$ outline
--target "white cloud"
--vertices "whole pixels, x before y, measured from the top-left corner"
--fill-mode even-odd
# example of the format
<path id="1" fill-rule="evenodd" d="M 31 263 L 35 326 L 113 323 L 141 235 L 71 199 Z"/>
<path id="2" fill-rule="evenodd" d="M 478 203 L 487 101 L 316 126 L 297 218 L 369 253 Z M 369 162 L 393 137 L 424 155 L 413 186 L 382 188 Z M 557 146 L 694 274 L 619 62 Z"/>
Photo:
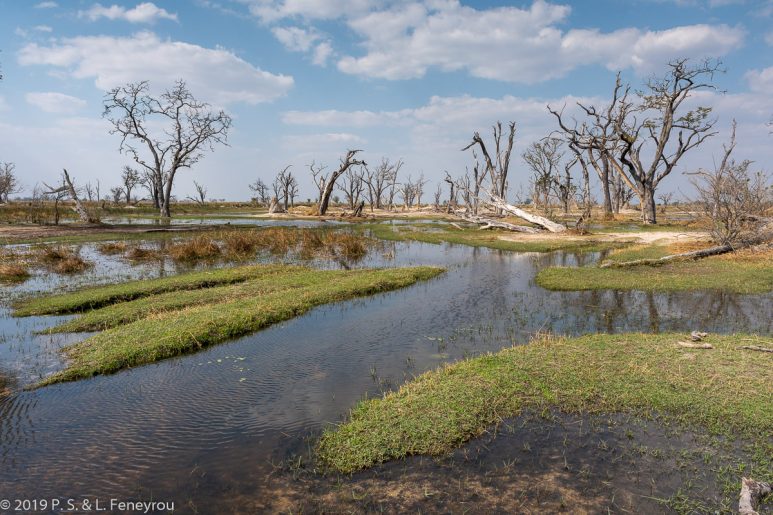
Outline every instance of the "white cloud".
<path id="1" fill-rule="evenodd" d="M 188 43 L 161 39 L 151 32 L 142 32 L 130 37 L 90 36 L 63 39 L 46 46 L 31 43 L 22 48 L 17 59 L 21 65 L 45 65 L 62 69 L 70 76 L 77 79 L 94 78 L 96 86 L 104 91 L 131 81 L 149 80 L 152 86 L 160 89 L 171 87 L 174 81 L 181 78 L 185 80 L 194 94 L 204 100 L 221 106 L 240 102 L 255 104 L 273 100 L 285 94 L 293 86 L 293 77 L 274 74 L 259 69 L 223 48 L 211 49 Z"/>
<path id="2" fill-rule="evenodd" d="M 298 27 L 275 27 L 271 31 L 277 39 L 289 50 L 299 52 L 307 52 L 312 46 L 321 36 L 314 30 L 308 30 Z"/>
<path id="3" fill-rule="evenodd" d="M 536 0 L 528 7 L 505 6 L 479 9 L 454 0 L 360 0 L 353 2 L 338 0 L 240 0 L 266 24 L 290 18 L 305 23 L 305 27 L 275 28 L 274 33 L 290 50 L 307 51 L 315 42 L 316 31 L 310 24 L 316 20 L 342 19 L 360 40 L 364 55 L 344 55 L 336 62 L 339 70 L 348 74 L 394 80 L 422 78 L 429 70 L 464 71 L 475 77 L 518 83 L 535 83 L 564 76 L 578 66 L 601 65 L 611 69 L 632 69 L 639 74 L 650 74 L 674 58 L 720 57 L 740 47 L 745 37 L 744 29 L 721 24 L 681 26 L 659 31 L 625 28 L 607 32 L 592 28 L 563 30 L 572 10 L 570 6 Z M 325 62 L 332 52 L 332 46 L 322 45 L 315 50 L 315 62 Z M 720 3 L 734 0 L 713 0 Z"/>
<path id="4" fill-rule="evenodd" d="M 45 25 L 38 25 L 34 27 L 33 28 L 33 29 L 39 32 L 51 33 L 53 30 L 53 28 L 49 26 Z"/>
<path id="5" fill-rule="evenodd" d="M 34 6 L 37 9 L 47 9 L 59 7 L 57 3 L 53 1 L 44 1 L 39 3 Z"/>
<path id="6" fill-rule="evenodd" d="M 771 31 L 766 34 L 764 38 L 767 45 L 772 46 L 773 46 L 773 31 Z"/>
<path id="7" fill-rule="evenodd" d="M 749 71 L 744 75 L 749 85 L 750 90 L 760 93 L 769 93 L 773 88 L 773 67 L 769 67 L 761 70 L 754 69 Z"/>
<path id="8" fill-rule="evenodd" d="M 571 70 L 581 65 L 600 64 L 612 69 L 632 68 L 639 73 L 649 73 L 675 57 L 698 57 L 721 56 L 741 46 L 745 34 L 742 29 L 723 25 L 697 25 L 677 27 L 661 31 L 644 31 L 632 27 L 604 33 L 597 29 L 574 29 L 564 32 L 557 26 L 567 21 L 570 11 L 569 7 L 537 0 L 528 8 L 504 7 L 478 10 L 455 1 L 438 2 L 432 7 L 416 3 L 376 12 L 348 20 L 349 26 L 362 38 L 366 53 L 360 57 L 346 56 L 339 60 L 338 68 L 345 73 L 389 79 L 406 79 L 422 77 L 432 68 L 448 71 L 464 70 L 476 77 L 513 82 L 534 83 L 563 76 Z"/>
<path id="9" fill-rule="evenodd" d="M 30 104 L 48 113 L 53 113 L 62 114 L 75 112 L 86 106 L 87 102 L 82 99 L 72 96 L 56 92 L 30 92 L 25 95 L 25 100 Z"/>
<path id="10" fill-rule="evenodd" d="M 338 18 L 346 14 L 356 14 L 363 13 L 384 2 L 379 0 L 237 0 L 249 7 L 250 13 L 258 17 L 265 22 L 272 22 L 285 18 L 296 17 L 321 20 Z"/>
<path id="11" fill-rule="evenodd" d="M 299 27 L 292 26 L 288 27 L 273 27 L 272 32 L 277 39 L 289 50 L 295 52 L 311 52 L 312 63 L 318 66 L 325 66 L 328 60 L 333 53 L 333 49 L 331 43 L 323 35 L 313 28 L 307 29 Z"/>
<path id="12" fill-rule="evenodd" d="M 144 2 L 131 9 L 116 5 L 105 7 L 98 3 L 93 5 L 90 9 L 78 12 L 78 16 L 84 18 L 95 21 L 101 18 L 106 18 L 110 20 L 123 20 L 132 23 L 154 23 L 161 19 L 178 20 L 177 15 L 157 6 L 151 2 Z"/>

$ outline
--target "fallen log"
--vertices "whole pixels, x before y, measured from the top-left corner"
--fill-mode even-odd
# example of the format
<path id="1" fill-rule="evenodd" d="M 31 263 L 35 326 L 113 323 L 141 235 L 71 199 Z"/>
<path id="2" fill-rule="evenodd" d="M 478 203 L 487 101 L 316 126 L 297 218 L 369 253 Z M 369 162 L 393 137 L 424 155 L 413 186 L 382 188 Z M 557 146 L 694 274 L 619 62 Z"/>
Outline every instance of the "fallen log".
<path id="1" fill-rule="evenodd" d="M 768 348 L 760 346 L 754 345 L 750 345 L 748 346 L 742 346 L 741 348 L 743 349 L 757 351 L 762 352 L 773 353 L 773 348 Z"/>
<path id="2" fill-rule="evenodd" d="M 532 227 L 517 225 L 506 222 L 495 220 L 477 215 L 473 215 L 465 213 L 455 213 L 456 216 L 468 222 L 484 225 L 479 230 L 484 230 L 494 228 L 500 228 L 512 231 L 532 234 L 536 234 L 540 232 L 539 229 Z"/>
<path id="3" fill-rule="evenodd" d="M 685 348 L 702 349 L 713 349 L 712 345 L 708 343 L 697 343 L 691 342 L 679 341 L 677 344 L 681 347 Z"/>
<path id="4" fill-rule="evenodd" d="M 544 217 L 532 214 L 506 202 L 505 200 L 485 189 L 483 189 L 490 199 L 487 203 L 498 209 L 512 214 L 544 229 L 556 233 L 564 232 L 568 229 L 564 225 L 554 222 Z"/>
<path id="5" fill-rule="evenodd" d="M 737 249 L 729 245 L 722 245 L 705 249 L 670 255 L 659 258 L 643 259 L 621 262 L 611 262 L 603 263 L 598 267 L 603 268 L 613 268 L 634 266 L 643 265 L 657 265 L 674 261 L 698 259 L 710 256 L 724 254 Z"/>
<path id="6" fill-rule="evenodd" d="M 773 491 L 770 484 L 756 481 L 752 479 L 743 477 L 739 503 L 739 515 L 759 515 L 756 509 L 757 503 L 764 497 L 772 493 Z"/>

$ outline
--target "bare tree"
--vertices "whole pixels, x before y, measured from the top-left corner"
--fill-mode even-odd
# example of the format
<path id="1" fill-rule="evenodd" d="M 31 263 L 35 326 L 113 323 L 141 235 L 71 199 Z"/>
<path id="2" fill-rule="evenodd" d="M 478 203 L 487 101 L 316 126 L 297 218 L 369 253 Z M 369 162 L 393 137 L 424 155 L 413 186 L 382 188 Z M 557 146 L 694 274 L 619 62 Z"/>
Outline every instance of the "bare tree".
<path id="1" fill-rule="evenodd" d="M 349 167 L 356 165 L 360 165 L 367 166 L 364 161 L 356 159 L 356 154 L 362 151 L 360 150 L 348 150 L 345 156 L 342 158 L 338 169 L 330 173 L 326 180 L 319 203 L 318 214 L 321 216 L 325 215 L 327 211 L 332 193 L 335 187 L 335 183 L 340 176 L 346 172 Z"/>
<path id="2" fill-rule="evenodd" d="M 112 187 L 110 190 L 111 198 L 112 196 L 113 203 L 118 204 L 120 203 L 125 194 L 125 192 L 121 186 L 115 186 L 117 187 Z"/>
<path id="3" fill-rule="evenodd" d="M 212 112 L 209 105 L 195 99 L 183 80 L 178 80 L 172 89 L 155 98 L 149 94 L 149 83 L 144 81 L 114 88 L 106 95 L 104 115 L 112 124 L 111 134 L 121 135 L 120 150 L 129 154 L 145 170 L 151 174 L 158 195 L 160 214 L 165 217 L 171 217 L 170 204 L 174 179 L 180 170 L 192 167 L 201 159 L 206 151 L 213 151 L 215 144 L 227 144 L 227 134 L 231 124 L 231 117 L 223 111 Z M 153 128 L 158 123 L 167 124 L 167 128 L 159 133 L 154 133 Z"/>
<path id="4" fill-rule="evenodd" d="M 754 173 L 749 170 L 753 162 L 746 160 L 737 162 L 731 157 L 736 145 L 735 121 L 729 144 L 723 145 L 724 153 L 720 164 L 711 171 L 703 170 L 692 173 L 691 181 L 698 193 L 698 204 L 705 215 L 711 222 L 711 235 L 716 243 L 733 246 L 748 243 L 758 238 L 759 221 L 773 205 L 773 189 L 769 183 L 771 178 L 762 171 Z"/>
<path id="5" fill-rule="evenodd" d="M 530 144 L 521 156 L 532 173 L 531 180 L 533 191 L 533 200 L 536 206 L 545 212 L 549 211 L 551 192 L 555 183 L 559 181 L 557 175 L 563 156 L 562 143 L 560 139 L 553 137 L 548 137 Z"/>
<path id="6" fill-rule="evenodd" d="M 207 188 L 203 185 L 194 180 L 194 187 L 196 191 L 196 195 L 192 197 L 191 196 L 187 197 L 189 199 L 201 205 L 205 205 L 207 193 Z"/>
<path id="7" fill-rule="evenodd" d="M 429 181 L 424 178 L 423 171 L 417 180 L 415 184 L 415 190 L 417 207 L 421 209 L 421 198 L 424 192 L 424 188 Z"/>
<path id="8" fill-rule="evenodd" d="M 0 163 L 0 203 L 7 203 L 9 200 L 9 195 L 17 193 L 22 190 L 15 172 L 15 164 L 10 162 Z"/>
<path id="9" fill-rule="evenodd" d="M 278 173 L 272 186 L 276 197 L 279 201 L 283 203 L 284 210 L 286 212 L 291 202 L 294 202 L 294 198 L 297 193 L 297 181 L 289 170 L 292 165 L 288 165 Z"/>
<path id="10" fill-rule="evenodd" d="M 142 180 L 139 172 L 135 169 L 125 165 L 122 171 L 122 181 L 125 200 L 128 205 L 131 201 L 131 191 L 137 186 L 141 184 Z"/>
<path id="11" fill-rule="evenodd" d="M 46 194 L 53 197 L 57 202 L 69 196 L 75 205 L 74 209 L 82 222 L 88 223 L 92 223 L 96 221 L 89 214 L 81 202 L 77 189 L 67 170 L 63 168 L 63 172 L 61 177 L 62 181 L 61 185 L 57 187 L 52 187 L 44 183 L 48 190 Z M 57 224 L 58 222 L 58 212 L 57 214 Z M 55 207 L 58 207 L 58 202 Z"/>
<path id="12" fill-rule="evenodd" d="M 360 166 L 356 167 L 353 166 L 348 168 L 341 178 L 341 185 L 339 189 L 342 191 L 350 209 L 354 210 L 359 202 L 365 188 L 365 183 L 364 179 L 365 171 L 365 167 Z"/>
<path id="13" fill-rule="evenodd" d="M 365 168 L 364 180 L 368 190 L 368 196 L 371 209 L 381 209 L 387 199 L 390 208 L 393 201 L 397 177 L 400 169 L 403 165 L 403 161 L 390 162 L 389 158 L 382 158 L 381 162 L 375 169 Z M 389 193 L 391 188 L 391 196 Z"/>
<path id="14" fill-rule="evenodd" d="M 476 178 L 476 184 L 481 184 L 486 175 L 488 175 L 492 188 L 491 192 L 502 199 L 506 199 L 507 180 L 515 133 L 515 122 L 508 122 L 509 132 L 506 141 L 502 142 L 503 132 L 502 124 L 498 121 L 493 127 L 494 154 L 493 158 L 489 153 L 484 142 L 478 132 L 474 133 L 471 143 L 461 150 L 465 151 L 476 145 L 479 147 L 484 159 L 484 168 L 479 179 Z"/>
<path id="15" fill-rule="evenodd" d="M 410 209 L 413 205 L 416 199 L 417 185 L 409 174 L 408 178 L 401 183 L 400 184 L 398 189 L 403 202 L 403 209 Z"/>
<path id="16" fill-rule="evenodd" d="M 435 211 L 440 211 L 441 204 L 442 190 L 442 183 L 438 183 L 435 191 L 433 195 L 433 207 Z"/>
<path id="17" fill-rule="evenodd" d="M 253 198 L 260 204 L 264 206 L 267 206 L 269 202 L 269 198 L 268 193 L 269 189 L 262 179 L 257 179 L 256 182 L 248 185 L 249 189 L 253 191 L 257 197 Z"/>
<path id="18" fill-rule="evenodd" d="M 315 161 L 313 161 L 309 166 L 310 171 L 312 175 L 313 181 L 318 190 L 318 195 L 317 202 L 320 202 L 323 194 L 324 189 L 328 176 L 328 175 L 325 171 L 327 167 L 324 164 L 316 165 Z"/>
<path id="19" fill-rule="evenodd" d="M 87 182 L 84 186 L 84 191 L 86 194 L 88 201 L 91 202 L 94 200 L 95 189 L 91 182 Z"/>
<path id="20" fill-rule="evenodd" d="M 640 104 L 624 103 L 620 108 L 623 114 L 617 127 L 622 146 L 620 160 L 623 166 L 612 160 L 613 166 L 630 188 L 635 191 L 640 200 L 643 223 L 656 224 L 655 192 L 661 181 L 671 173 L 681 158 L 717 132 L 712 130 L 717 120 L 709 118 L 712 108 L 700 106 L 687 112 L 682 107 L 685 101 L 693 92 L 716 88 L 709 82 L 719 69 L 719 62 L 705 61 L 696 66 L 690 66 L 686 58 L 669 63 L 670 70 L 661 78 L 653 78 L 647 81 L 645 91 L 638 93 Z"/>

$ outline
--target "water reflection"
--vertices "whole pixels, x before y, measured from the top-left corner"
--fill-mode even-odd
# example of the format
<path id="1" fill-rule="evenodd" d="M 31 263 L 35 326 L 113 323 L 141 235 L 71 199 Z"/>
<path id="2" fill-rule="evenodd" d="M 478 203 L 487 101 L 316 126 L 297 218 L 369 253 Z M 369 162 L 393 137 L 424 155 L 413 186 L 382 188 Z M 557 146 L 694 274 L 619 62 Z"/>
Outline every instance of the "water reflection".
<path id="1" fill-rule="evenodd" d="M 359 266 L 435 264 L 449 268 L 444 276 L 403 290 L 318 308 L 305 315 L 249 336 L 190 355 L 104 377 L 0 396 L 0 482 L 7 497 L 91 496 L 172 499 L 186 511 L 217 512 L 226 498 L 241 498 L 247 507 L 268 494 L 265 481 L 286 449 L 308 432 L 337 421 L 364 395 L 374 395 L 440 363 L 522 342 L 537 329 L 565 333 L 688 330 L 697 328 L 709 332 L 773 332 L 769 315 L 773 308 L 772 295 L 743 296 L 719 292 L 548 292 L 533 284 L 537 269 L 553 264 L 574 265 L 598 257 L 557 253 L 548 255 L 518 254 L 463 246 L 392 243 L 389 251 L 368 256 Z M 58 365 L 47 360 L 74 335 L 52 338 L 34 333 L 61 320 L 52 318 L 11 319 L 6 311 L 0 312 L 0 358 L 7 368 L 0 377 L 16 376 L 22 384 Z M 97 283 L 121 267 L 106 264 L 92 272 Z M 151 276 L 168 272 L 156 262 L 142 272 Z"/>

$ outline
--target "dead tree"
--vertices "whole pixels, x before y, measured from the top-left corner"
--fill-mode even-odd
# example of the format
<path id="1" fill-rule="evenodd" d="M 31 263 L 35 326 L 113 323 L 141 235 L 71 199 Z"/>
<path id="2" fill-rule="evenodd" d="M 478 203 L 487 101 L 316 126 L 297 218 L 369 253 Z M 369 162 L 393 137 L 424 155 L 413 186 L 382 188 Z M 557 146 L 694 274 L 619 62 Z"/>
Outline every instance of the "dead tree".
<path id="1" fill-rule="evenodd" d="M 48 188 L 47 195 L 53 196 L 58 200 L 65 197 L 60 197 L 60 194 L 67 194 L 74 203 L 74 208 L 80 220 L 85 223 L 92 223 L 96 222 L 92 219 L 83 205 L 78 195 L 77 190 L 66 169 L 63 169 L 62 180 L 62 185 L 55 188 L 50 186 L 45 183 L 43 184 Z"/>
<path id="2" fill-rule="evenodd" d="M 318 215 L 321 216 L 325 215 L 327 211 L 332 193 L 335 187 L 336 182 L 339 177 L 346 172 L 349 167 L 356 165 L 367 165 L 364 161 L 356 159 L 355 156 L 362 150 L 348 150 L 344 158 L 342 158 L 338 169 L 331 172 L 325 182 L 325 183 L 320 200 L 318 211 Z"/>
<path id="3" fill-rule="evenodd" d="M 582 206 L 582 218 L 586 221 L 591 218 L 593 201 L 590 188 L 590 176 L 587 163 L 583 156 L 583 152 L 576 145 L 569 141 L 568 147 L 573 154 L 577 164 L 579 164 L 583 179 L 581 195 L 579 198 L 579 202 Z"/>
<path id="4" fill-rule="evenodd" d="M 269 189 L 262 179 L 257 179 L 256 182 L 248 185 L 248 188 L 256 194 L 253 200 L 264 206 L 268 206 L 270 200 L 268 194 Z"/>
<path id="5" fill-rule="evenodd" d="M 159 193 L 158 184 L 155 176 L 151 171 L 147 170 L 143 170 L 140 185 L 147 190 L 152 201 L 154 209 L 160 209 L 161 203 Z"/>
<path id="6" fill-rule="evenodd" d="M 366 167 L 365 170 L 364 180 L 368 190 L 368 197 L 372 212 L 375 209 L 382 209 L 386 200 L 389 208 L 393 204 L 394 192 L 399 171 L 403 165 L 403 161 L 390 162 L 389 158 L 382 158 L 381 163 L 373 169 Z"/>
<path id="7" fill-rule="evenodd" d="M 526 151 L 522 154 L 522 158 L 532 173 L 531 181 L 533 188 L 533 199 L 536 206 L 546 213 L 550 211 L 550 199 L 554 183 L 558 180 L 557 176 L 561 161 L 563 158 L 562 143 L 560 139 L 552 137 L 548 137 L 530 144 Z"/>
<path id="8" fill-rule="evenodd" d="M 341 184 L 340 189 L 343 193 L 347 203 L 350 209 L 354 210 L 359 202 L 365 188 L 364 173 L 365 175 L 364 167 L 354 167 L 352 166 L 347 169 L 345 173 L 341 177 Z"/>
<path id="9" fill-rule="evenodd" d="M 566 119 L 563 115 L 563 110 L 558 111 L 548 106 L 548 111 L 556 117 L 561 133 L 575 154 L 581 153 L 586 161 L 593 168 L 600 180 L 603 198 L 604 213 L 606 218 L 613 218 L 614 209 L 610 187 L 614 173 L 612 162 L 619 149 L 619 136 L 616 128 L 620 123 L 620 116 L 625 113 L 620 108 L 626 105 L 630 89 L 629 85 L 624 87 L 618 72 L 610 103 L 604 108 L 577 103 L 578 107 L 586 118 L 581 122 Z"/>
<path id="10" fill-rule="evenodd" d="M 174 87 L 157 98 L 150 95 L 148 81 L 133 83 L 112 89 L 105 98 L 103 115 L 112 125 L 111 134 L 118 134 L 121 138 L 120 150 L 130 155 L 138 165 L 151 174 L 157 192 L 161 217 L 171 217 L 170 206 L 174 179 L 180 170 L 190 168 L 203 158 L 205 152 L 214 150 L 216 144 L 227 144 L 227 134 L 231 124 L 231 117 L 223 111 L 212 112 L 209 105 L 195 99 L 183 80 L 178 80 Z M 157 131 L 153 128 L 166 124 L 166 129 Z"/>
<path id="11" fill-rule="evenodd" d="M 313 160 L 309 167 L 310 171 L 312 175 L 313 181 L 318 190 L 318 195 L 317 202 L 320 202 L 323 194 L 325 184 L 327 180 L 328 174 L 324 173 L 326 166 L 321 164 L 317 165 Z"/>
<path id="12" fill-rule="evenodd" d="M 133 189 L 141 183 L 141 178 L 138 171 L 128 166 L 124 166 L 122 173 L 122 180 L 124 197 L 127 204 L 131 203 L 131 193 Z"/>
<path id="13" fill-rule="evenodd" d="M 416 198 L 417 190 L 417 186 L 410 174 L 408 178 L 399 184 L 398 190 L 403 202 L 403 210 L 407 209 L 410 210 L 414 203 Z"/>
<path id="14" fill-rule="evenodd" d="M 753 162 L 746 160 L 737 163 L 731 156 L 736 146 L 736 125 L 734 121 L 729 144 L 723 145 L 724 153 L 719 165 L 711 171 L 700 170 L 691 174 L 691 182 L 698 192 L 697 203 L 704 216 L 711 222 L 711 237 L 719 245 L 744 246 L 760 239 L 762 223 L 767 221 L 765 217 L 773 205 L 773 189 L 769 184 L 769 176 L 761 171 L 754 173 L 749 170 Z"/>
<path id="15" fill-rule="evenodd" d="M 196 191 L 196 196 L 188 196 L 187 198 L 203 206 L 206 202 L 207 188 L 203 185 L 194 180 L 194 187 Z"/>
<path id="16" fill-rule="evenodd" d="M 297 181 L 296 179 L 289 170 L 292 165 L 288 165 L 278 173 L 274 181 L 273 186 L 275 197 L 282 202 L 284 211 L 287 211 L 291 202 L 294 202 L 294 198 L 297 194 Z"/>
<path id="17" fill-rule="evenodd" d="M 436 189 L 434 193 L 433 209 L 436 211 L 440 211 L 442 192 L 442 184 L 438 182 Z"/>
<path id="18" fill-rule="evenodd" d="M 687 58 L 669 63 L 669 71 L 663 78 L 654 78 L 647 81 L 645 92 L 639 93 L 640 104 L 626 103 L 621 105 L 620 123 L 616 127 L 622 146 L 620 157 L 621 167 L 614 158 L 611 163 L 623 180 L 638 196 L 642 212 L 642 221 L 646 224 L 655 224 L 657 220 L 655 201 L 656 189 L 663 179 L 669 175 L 684 155 L 701 144 L 708 138 L 716 134 L 713 130 L 716 120 L 709 117 L 712 108 L 700 106 L 688 111 L 683 108 L 684 102 L 696 91 L 716 89 L 710 81 L 719 69 L 719 62 L 706 61 L 696 66 L 689 66 Z"/>
<path id="19" fill-rule="evenodd" d="M 15 163 L 6 162 L 4 163 L 0 163 L 0 203 L 8 203 L 10 195 L 21 191 L 20 185 L 15 173 Z"/>
<path id="20" fill-rule="evenodd" d="M 112 200 L 115 205 L 119 204 L 124 196 L 125 192 L 121 186 L 115 186 L 110 189 L 110 193 Z"/>
<path id="21" fill-rule="evenodd" d="M 508 122 L 509 131 L 506 142 L 502 142 L 503 131 L 502 124 L 498 121 L 493 127 L 494 154 L 493 158 L 489 153 L 484 142 L 478 132 L 474 133 L 471 143 L 462 149 L 463 152 L 477 145 L 483 155 L 485 168 L 479 182 L 476 179 L 476 183 L 482 183 L 485 176 L 488 175 L 491 185 L 491 191 L 494 195 L 502 198 L 506 198 L 507 178 L 509 172 L 510 158 L 514 142 L 515 130 L 515 122 Z"/>

